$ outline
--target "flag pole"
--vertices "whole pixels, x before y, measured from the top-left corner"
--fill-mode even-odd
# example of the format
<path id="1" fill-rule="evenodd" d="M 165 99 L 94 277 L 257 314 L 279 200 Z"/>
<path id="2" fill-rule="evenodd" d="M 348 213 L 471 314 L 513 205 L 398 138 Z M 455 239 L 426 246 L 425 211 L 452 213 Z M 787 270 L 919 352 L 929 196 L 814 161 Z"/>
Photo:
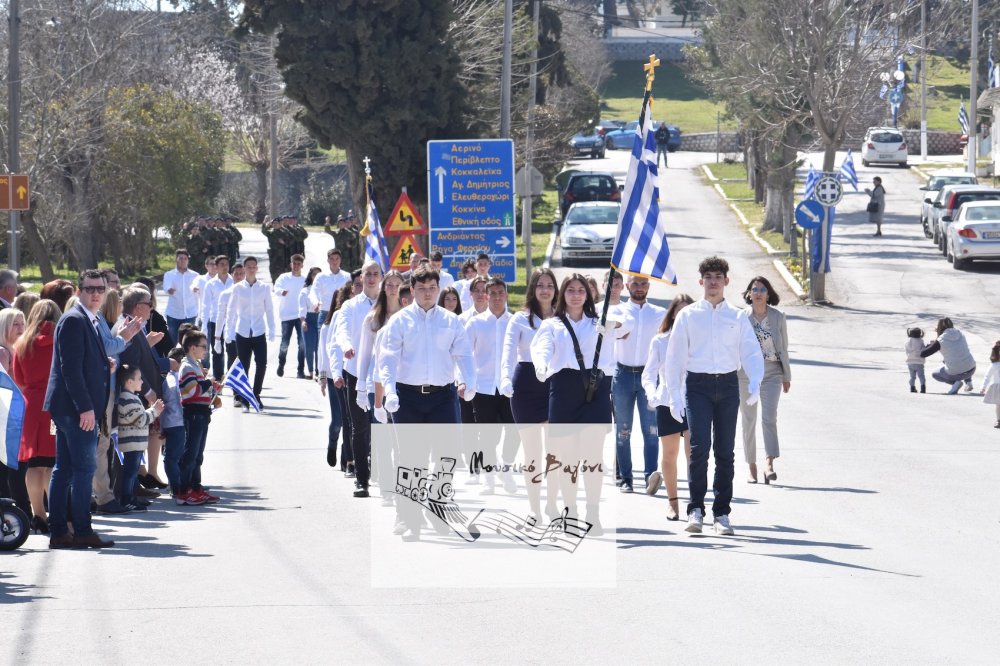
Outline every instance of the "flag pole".
<path id="1" fill-rule="evenodd" d="M 610 292 L 616 272 L 615 268 L 611 266 L 607 277 L 608 291 L 605 296 L 598 329 L 598 336 L 595 349 L 594 360 L 588 385 L 588 395 L 592 394 L 596 389 L 599 376 L 598 365 L 603 339 L 603 331 L 605 327 L 610 304 Z M 656 58 L 655 54 L 650 54 L 648 63 L 643 64 L 646 81 L 638 127 L 641 135 L 651 99 L 652 84 L 655 78 L 655 68 L 660 66 L 660 60 Z"/>

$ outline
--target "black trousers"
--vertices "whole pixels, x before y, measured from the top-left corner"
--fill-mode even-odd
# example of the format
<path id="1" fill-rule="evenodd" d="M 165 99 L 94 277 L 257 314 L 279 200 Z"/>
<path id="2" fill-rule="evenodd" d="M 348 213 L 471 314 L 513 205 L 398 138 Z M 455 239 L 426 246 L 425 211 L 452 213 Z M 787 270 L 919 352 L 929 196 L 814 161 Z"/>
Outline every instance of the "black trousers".
<path id="1" fill-rule="evenodd" d="M 237 357 L 237 347 L 235 342 L 231 343 L 222 342 L 222 353 L 215 353 L 215 339 L 217 332 L 221 331 L 221 327 L 215 322 L 209 322 L 207 325 L 208 344 L 210 345 L 211 359 L 211 368 L 213 377 L 218 381 L 222 380 L 225 373 L 235 361 Z M 247 370 L 245 363 L 244 370 Z"/>
<path id="2" fill-rule="evenodd" d="M 342 423 L 341 430 L 342 436 L 341 440 L 340 471 L 347 471 L 347 465 L 348 461 L 353 461 L 352 432 L 352 425 L 353 421 L 348 400 L 348 388 L 346 382 L 341 389 L 336 389 L 337 393 L 337 398 L 341 407 Z"/>
<path id="3" fill-rule="evenodd" d="M 256 365 L 253 383 L 253 393 L 259 401 L 267 365 L 267 343 L 264 334 L 251 337 L 244 337 L 237 334 L 236 339 L 237 355 L 249 378 L 251 355 L 255 359 Z"/>
<path id="4" fill-rule="evenodd" d="M 477 393 L 471 401 L 477 424 L 514 424 L 510 399 L 498 393 L 491 395 Z M 514 428 L 504 428 L 502 455 L 505 463 L 513 463 L 517 453 L 519 441 L 514 432 Z M 480 442 L 484 447 L 484 459 L 487 463 L 494 464 L 496 455 L 496 441 L 491 442 Z"/>
<path id="5" fill-rule="evenodd" d="M 357 391 L 357 377 L 345 371 L 348 391 L 348 400 L 351 419 L 351 427 L 352 433 L 351 440 L 357 483 L 363 487 L 368 487 L 370 479 L 370 466 L 369 459 L 371 447 L 371 429 L 370 412 L 363 411 L 356 403 Z"/>

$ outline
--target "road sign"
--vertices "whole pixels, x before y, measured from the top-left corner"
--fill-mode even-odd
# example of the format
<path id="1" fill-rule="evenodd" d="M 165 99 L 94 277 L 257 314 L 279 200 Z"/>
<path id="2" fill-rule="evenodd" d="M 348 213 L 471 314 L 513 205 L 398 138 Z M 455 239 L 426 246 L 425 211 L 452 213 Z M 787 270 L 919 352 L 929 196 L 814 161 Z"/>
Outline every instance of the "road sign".
<path id="1" fill-rule="evenodd" d="M 516 277 L 515 246 L 514 152 L 513 141 L 505 139 L 486 140 L 434 140 L 427 143 L 430 251 L 442 251 L 445 267 L 451 269 L 452 274 L 459 274 L 464 259 L 473 258 L 479 253 L 470 250 L 474 247 L 488 247 L 494 273 L 511 283 Z M 434 232 L 463 232 L 453 237 Z"/>
<path id="2" fill-rule="evenodd" d="M 841 201 L 843 194 L 843 189 L 838 177 L 835 175 L 825 174 L 817 180 L 815 190 L 815 198 L 821 205 L 830 207 L 835 206 Z"/>
<path id="3" fill-rule="evenodd" d="M 390 268 L 397 269 L 409 270 L 410 266 L 410 260 L 413 254 L 422 255 L 419 245 L 412 234 L 403 234 L 399 239 L 395 247 L 390 256 Z"/>
<path id="4" fill-rule="evenodd" d="M 817 201 L 810 198 L 799 203 L 796 209 L 795 214 L 796 223 L 804 229 L 813 230 L 821 227 L 825 215 L 824 206 Z"/>
<path id="5" fill-rule="evenodd" d="M 894 105 L 898 105 L 902 103 L 903 97 L 902 93 L 898 90 L 893 90 L 889 96 L 890 103 Z"/>
<path id="6" fill-rule="evenodd" d="M 423 234 L 427 234 L 427 228 L 405 191 L 398 199 L 386 226 L 384 230 L 385 235 Z"/>
<path id="7" fill-rule="evenodd" d="M 30 209 L 30 190 L 29 177 L 24 174 L 0 174 L 0 211 L 25 211 Z"/>
<path id="8" fill-rule="evenodd" d="M 515 178 L 515 191 L 517 195 L 521 197 L 530 196 L 538 196 L 544 193 L 544 175 L 536 168 L 532 165 L 531 170 L 531 176 L 527 183 L 525 181 L 525 166 L 517 171 Z"/>

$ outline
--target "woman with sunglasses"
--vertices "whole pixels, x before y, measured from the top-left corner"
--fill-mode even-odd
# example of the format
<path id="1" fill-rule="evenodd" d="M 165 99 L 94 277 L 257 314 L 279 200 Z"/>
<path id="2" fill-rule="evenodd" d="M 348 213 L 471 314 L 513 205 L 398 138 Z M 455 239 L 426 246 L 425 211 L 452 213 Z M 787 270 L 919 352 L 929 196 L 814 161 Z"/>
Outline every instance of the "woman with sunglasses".
<path id="1" fill-rule="evenodd" d="M 768 279 L 762 276 L 755 276 L 749 283 L 743 295 L 745 301 L 749 306 L 746 310 L 761 348 L 765 362 L 765 371 L 760 390 L 761 417 L 766 458 L 764 480 L 766 484 L 778 479 L 774 468 L 774 459 L 780 455 L 777 432 L 777 408 L 780 395 L 789 391 L 791 377 L 787 341 L 786 315 L 775 307 L 780 299 Z M 758 472 L 756 462 L 756 437 L 757 405 L 747 405 L 746 401 L 749 395 L 747 374 L 741 369 L 738 374 L 741 396 L 740 405 L 745 457 L 750 469 L 749 483 L 758 483 Z"/>

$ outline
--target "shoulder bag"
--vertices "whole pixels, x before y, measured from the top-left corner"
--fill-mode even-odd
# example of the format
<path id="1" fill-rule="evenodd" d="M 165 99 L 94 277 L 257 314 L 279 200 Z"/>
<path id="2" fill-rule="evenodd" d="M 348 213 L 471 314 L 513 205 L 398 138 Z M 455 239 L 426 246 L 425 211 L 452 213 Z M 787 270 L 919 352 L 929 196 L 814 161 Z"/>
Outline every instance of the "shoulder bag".
<path id="1" fill-rule="evenodd" d="M 605 376 L 603 371 L 599 370 L 596 366 L 588 373 L 585 364 L 583 354 L 574 330 L 568 319 L 564 314 L 559 314 L 559 318 L 569 333 L 573 343 L 575 355 L 582 375 L 585 392 L 585 402 L 591 402 L 596 392 L 598 386 Z"/>

